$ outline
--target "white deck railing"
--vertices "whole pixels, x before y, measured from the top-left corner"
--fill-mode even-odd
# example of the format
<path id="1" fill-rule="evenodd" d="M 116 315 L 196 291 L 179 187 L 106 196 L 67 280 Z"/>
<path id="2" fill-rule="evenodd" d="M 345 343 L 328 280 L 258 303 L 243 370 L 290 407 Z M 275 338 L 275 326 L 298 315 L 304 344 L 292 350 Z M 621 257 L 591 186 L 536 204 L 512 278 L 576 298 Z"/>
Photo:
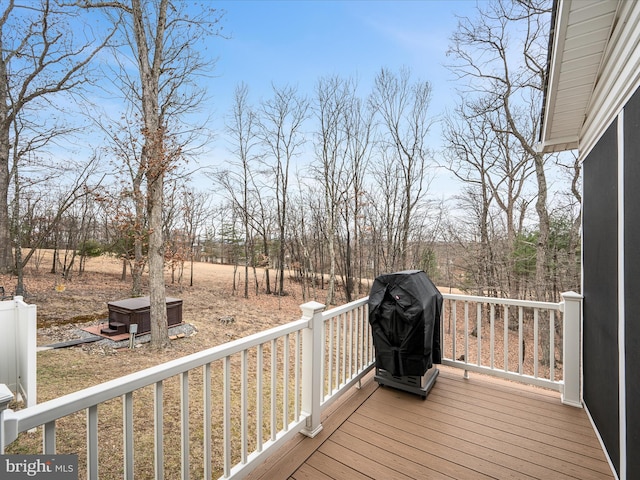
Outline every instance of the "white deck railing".
<path id="1" fill-rule="evenodd" d="M 68 433 L 59 430 L 57 424 L 78 412 L 86 412 L 86 452 L 78 452 L 80 465 L 86 466 L 86 478 L 95 479 L 99 477 L 101 461 L 114 444 L 121 446 L 109 455 L 120 455 L 124 479 L 133 478 L 135 469 L 152 470 L 155 478 L 241 478 L 254 468 L 274 447 L 299 432 L 314 437 L 321 429 L 320 412 L 369 371 L 374 363 L 366 299 L 325 312 L 322 304 L 312 302 L 302 305 L 303 316 L 300 320 L 262 332 L 18 411 L 5 409 L 13 396 L 0 387 L 0 453 L 23 432 L 43 426 L 43 445 L 40 454 L 58 454 L 57 439 Z M 111 433 L 107 446 L 99 439 L 99 427 L 106 427 L 99 414 L 113 416 L 113 399 L 121 402 L 120 426 L 108 425 L 108 429 L 121 437 L 115 441 Z M 150 441 L 138 439 L 136 425 L 153 422 L 153 456 L 134 448 L 134 443 Z M 175 387 L 178 405 L 173 410 L 169 392 L 176 380 L 180 387 Z M 151 399 L 153 406 L 142 410 L 151 411 L 151 418 L 146 419 L 139 404 Z M 172 471 L 166 464 L 168 457 L 175 456 L 174 450 L 179 450 L 178 458 Z M 168 420 L 180 426 L 179 436 L 167 426 Z M 194 449 L 202 460 L 199 465 L 192 465 Z M 150 464 L 142 466 L 138 457 L 145 457 Z M 196 430 L 202 434 L 194 441 Z M 201 391 L 197 400 L 193 394 Z"/>
<path id="2" fill-rule="evenodd" d="M 88 479 L 97 479 L 106 462 L 100 462 L 107 456 L 120 458 L 118 469 L 126 479 L 134 478 L 134 471 L 154 472 L 154 478 L 242 478 L 260 463 L 280 444 L 298 433 L 314 437 L 322 428 L 320 418 L 322 410 L 363 377 L 374 365 L 374 355 L 368 319 L 367 298 L 324 312 L 324 305 L 314 302 L 302 305 L 303 317 L 296 321 L 22 410 L 14 411 L 5 408 L 12 396 L 0 387 L 0 454 L 25 431 L 43 427 L 43 447 L 36 453 L 55 454 L 66 437 L 80 429 L 72 422 L 83 423 L 86 451 L 77 453 Z M 445 306 L 441 321 L 443 363 L 473 371 L 481 371 L 561 390 L 566 403 L 580 405 L 579 354 L 580 296 L 568 294 L 562 303 L 554 304 L 451 295 L 445 295 Z M 532 373 L 527 372 L 532 360 L 516 347 L 518 361 L 513 365 L 511 350 L 503 345 L 502 354 L 498 355 L 501 336 L 511 338 L 514 334 L 521 345 L 531 340 L 539 350 L 545 321 L 550 323 L 551 348 L 549 369 L 533 367 Z M 564 327 L 562 378 L 556 365 L 556 321 Z M 518 327 L 515 332 L 508 328 L 513 308 Z M 102 415 L 119 418 L 116 426 L 104 422 Z M 85 419 L 70 420 L 76 412 L 85 412 Z M 577 357 L 573 346 L 567 346 L 567 338 L 577 341 Z M 144 439 L 139 438 L 141 429 L 147 432 Z M 168 424 L 179 424 L 179 429 L 171 429 Z M 154 427 L 136 428 L 147 423 Z M 568 333 L 568 326 L 579 330 Z M 149 448 L 133 448 L 142 444 Z"/>
<path id="3" fill-rule="evenodd" d="M 580 386 L 581 296 L 572 292 L 562 294 L 562 302 L 554 303 L 449 294 L 443 294 L 444 302 L 441 326 L 441 343 L 443 351 L 443 364 L 465 369 L 465 377 L 470 370 L 560 391 L 563 403 L 581 407 Z"/>

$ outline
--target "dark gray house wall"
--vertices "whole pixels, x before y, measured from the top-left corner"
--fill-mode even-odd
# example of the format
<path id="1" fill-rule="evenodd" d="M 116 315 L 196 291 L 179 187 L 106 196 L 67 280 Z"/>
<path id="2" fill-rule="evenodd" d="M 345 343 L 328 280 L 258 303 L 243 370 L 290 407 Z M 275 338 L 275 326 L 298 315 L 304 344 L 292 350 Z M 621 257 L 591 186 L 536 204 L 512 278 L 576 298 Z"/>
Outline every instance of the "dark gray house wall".
<path id="1" fill-rule="evenodd" d="M 640 90 L 637 90 L 624 107 L 621 114 L 608 127 L 584 160 L 583 233 L 583 288 L 584 302 L 583 333 L 583 354 L 584 402 L 600 435 L 619 478 L 640 479 Z"/>
<path id="2" fill-rule="evenodd" d="M 625 379 L 627 470 L 627 479 L 640 479 L 640 90 L 637 90 L 624 109 L 624 199 L 625 211 L 624 234 L 624 286 L 625 324 L 624 328 L 625 344 Z"/>
<path id="3" fill-rule="evenodd" d="M 618 244 L 617 240 L 618 222 L 618 180 L 617 169 L 611 167 L 617 165 L 617 122 L 613 122 L 585 160 L 583 167 L 584 177 L 583 221 L 583 348 L 584 400 L 611 458 L 619 473 L 619 437 L 618 418 L 619 414 L 618 315 Z"/>

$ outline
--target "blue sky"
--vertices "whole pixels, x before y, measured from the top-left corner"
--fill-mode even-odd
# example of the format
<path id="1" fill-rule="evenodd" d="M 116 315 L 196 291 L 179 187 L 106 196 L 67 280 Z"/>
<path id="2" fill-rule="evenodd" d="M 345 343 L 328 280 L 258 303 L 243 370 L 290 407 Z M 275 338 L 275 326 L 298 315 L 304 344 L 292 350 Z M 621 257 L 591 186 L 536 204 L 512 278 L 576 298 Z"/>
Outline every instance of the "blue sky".
<path id="1" fill-rule="evenodd" d="M 248 86 L 256 99 L 269 94 L 271 83 L 297 85 L 301 92 L 312 94 L 314 85 L 320 77 L 336 74 L 357 79 L 365 92 L 380 68 L 387 67 L 396 71 L 403 66 L 409 67 L 415 78 L 431 81 L 434 91 L 433 109 L 441 109 L 450 93 L 450 74 L 443 66 L 450 36 L 458 23 L 455 14 L 472 15 L 476 5 L 474 0 L 372 1 L 357 0 L 347 1 L 310 1 L 300 0 L 278 1 L 237 0 L 216 2 L 216 7 L 226 11 L 222 24 L 229 40 L 216 40 L 214 50 L 220 53 L 215 73 L 219 76 L 211 84 L 211 94 L 217 107 L 225 106 L 236 85 L 243 80 Z"/>
<path id="2" fill-rule="evenodd" d="M 214 39 L 209 51 L 216 52 L 218 60 L 209 90 L 217 139 L 211 159 L 214 163 L 226 155 L 222 132 L 224 118 L 229 112 L 235 87 L 242 81 L 249 85 L 250 99 L 254 102 L 270 97 L 272 84 L 297 86 L 300 93 L 313 96 L 314 87 L 319 78 L 330 75 L 357 78 L 363 96 L 367 94 L 375 76 L 383 66 L 398 72 L 401 67 L 409 67 L 415 80 L 428 80 L 432 85 L 431 113 L 436 116 L 455 103 L 451 74 L 444 66 L 449 40 L 457 25 L 456 15 L 474 16 L 476 5 L 475 0 L 369 1 L 360 0 L 342 1 L 287 0 L 282 1 L 237 0 L 216 2 L 215 7 L 225 11 L 222 26 L 227 39 Z M 440 126 L 434 125 L 431 134 L 432 149 L 440 148 Z M 450 194 L 434 184 L 436 196 Z"/>
<path id="3" fill-rule="evenodd" d="M 458 20 L 455 15 L 475 17 L 477 4 L 475 0 L 248 0 L 203 0 L 199 2 L 184 0 L 200 11 L 200 3 L 225 12 L 220 24 L 226 38 L 210 37 L 204 55 L 218 59 L 212 75 L 206 82 L 209 102 L 190 120 L 198 124 L 205 116 L 211 120 L 207 126 L 214 134 L 214 140 L 205 146 L 205 151 L 188 170 L 225 165 L 230 158 L 229 145 L 225 137 L 225 119 L 230 115 L 235 89 L 242 81 L 248 85 L 251 103 L 255 105 L 272 96 L 272 84 L 279 86 L 297 86 L 299 93 L 313 99 L 315 86 L 320 78 L 334 75 L 357 79 L 362 97 L 368 95 L 376 75 L 384 67 L 397 73 L 403 66 L 410 69 L 413 80 L 429 81 L 432 86 L 431 114 L 435 118 L 454 105 L 456 98 L 451 74 L 444 66 L 449 40 L 456 28 Z M 52 148 L 54 156 L 84 155 L 91 156 L 95 147 L 96 131 L 90 131 L 87 138 L 79 138 L 75 145 L 64 145 L 60 150 Z M 111 93 L 98 92 L 93 99 L 104 110 L 102 115 L 118 119 L 123 113 L 118 91 Z M 432 149 L 439 149 L 442 144 L 439 124 L 433 124 L 430 141 Z M 194 179 L 197 189 L 211 189 L 211 181 L 195 174 Z M 101 57 L 108 67 L 112 61 L 109 52 L 104 52 Z M 434 192 L 435 196 L 450 195 L 452 191 Z M 309 152 L 305 159 L 310 159 L 312 146 L 308 141 Z M 112 84 L 109 80 L 104 88 L 111 90 Z M 104 20 L 96 13 L 96 22 Z M 439 172 L 443 176 L 451 176 L 446 172 Z"/>

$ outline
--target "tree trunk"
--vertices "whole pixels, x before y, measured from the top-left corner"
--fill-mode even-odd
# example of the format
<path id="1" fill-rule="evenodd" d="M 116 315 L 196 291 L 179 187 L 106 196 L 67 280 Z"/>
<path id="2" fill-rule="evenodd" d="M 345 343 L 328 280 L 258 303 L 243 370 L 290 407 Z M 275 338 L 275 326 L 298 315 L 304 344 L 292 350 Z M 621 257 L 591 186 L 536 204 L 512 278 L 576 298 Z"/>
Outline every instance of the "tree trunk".
<path id="1" fill-rule="evenodd" d="M 147 190 L 147 203 L 149 234 L 148 252 L 149 270 L 151 344 L 152 348 L 158 349 L 166 347 L 169 343 L 166 308 L 166 301 L 164 275 L 164 243 L 162 211 L 164 204 L 164 177 L 167 166 L 164 145 L 164 133 L 159 105 L 159 80 L 162 61 L 161 57 L 162 45 L 165 40 L 168 0 L 161 0 L 157 7 L 157 22 L 151 47 L 154 56 L 151 56 L 144 24 L 144 16 L 140 0 L 132 0 L 132 17 L 142 90 L 142 108 L 145 130 L 145 138 L 142 153 L 143 162 L 146 166 Z"/>
<path id="2" fill-rule="evenodd" d="M 50 272 L 52 274 L 56 274 L 57 272 L 58 256 L 59 255 L 57 238 L 56 237 L 52 258 L 52 266 Z"/>
<path id="3" fill-rule="evenodd" d="M 155 179 L 149 183 L 149 220 L 150 224 L 149 247 L 149 282 L 151 329 L 151 346 L 157 349 L 166 347 L 169 343 L 166 308 L 166 301 L 164 275 L 164 245 L 162 229 L 163 183 L 164 173 L 159 173 Z"/>
<path id="4" fill-rule="evenodd" d="M 143 291 L 142 276 L 145 265 L 145 260 L 143 250 L 143 239 L 145 228 L 145 203 L 141 185 L 142 181 L 142 174 L 137 174 L 133 181 L 133 191 L 135 206 L 135 223 L 136 227 L 134 230 L 134 260 L 131 268 L 132 282 L 132 296 L 137 297 L 142 296 Z"/>
<path id="5" fill-rule="evenodd" d="M 126 280 L 127 264 L 127 259 L 123 257 L 122 263 L 121 281 L 125 281 Z"/>
<path id="6" fill-rule="evenodd" d="M 8 193 L 10 180 L 9 163 L 9 140 L 8 136 L 2 135 L 0 142 L 0 273 L 9 273 L 12 268 L 10 221 L 8 206 Z"/>
<path id="7" fill-rule="evenodd" d="M 8 194 L 10 182 L 10 172 L 9 168 L 10 160 L 10 150 L 11 146 L 9 134 L 9 128 L 2 128 L 0 131 L 0 273 L 8 273 L 12 266 L 10 222 L 8 198 Z M 7 96 L 9 91 L 7 66 L 4 61 L 5 53 L 3 49 L 0 59 L 0 121 L 3 125 L 8 121 L 9 109 L 9 102 Z M 0 35 L 0 47 L 2 47 L 2 39 Z"/>
<path id="8" fill-rule="evenodd" d="M 267 234 L 265 233 L 262 238 L 263 246 L 263 253 L 267 264 L 264 269 L 265 275 L 265 292 L 267 295 L 271 294 L 270 273 L 269 265 L 270 259 L 269 254 L 270 254 Z"/>
<path id="9" fill-rule="evenodd" d="M 538 241 L 536 247 L 536 269 L 535 284 L 536 300 L 541 301 L 547 301 L 545 293 L 547 290 L 546 280 L 547 258 L 547 253 L 550 225 L 549 215 L 546 203 L 547 201 L 547 186 L 544 168 L 544 160 L 542 154 L 538 154 L 534 156 L 536 175 L 538 187 L 538 195 L 536 203 L 536 211 L 538 215 L 539 223 L 539 232 Z M 543 365 L 549 365 L 550 353 L 554 346 L 550 344 L 550 325 L 546 322 L 542 322 L 540 332 L 540 343 L 542 351 L 541 361 Z"/>
<path id="10" fill-rule="evenodd" d="M 335 290 L 336 268 L 335 240 L 334 229 L 332 225 L 328 239 L 328 252 L 330 265 L 329 266 L 329 282 L 328 284 L 326 301 L 327 305 L 333 305 L 335 302 Z"/>
<path id="11" fill-rule="evenodd" d="M 278 291 L 278 295 L 280 296 L 284 295 L 284 280 L 285 258 L 285 214 L 285 206 L 283 205 L 281 217 L 280 233 L 279 237 L 280 241 L 279 252 L 279 268 Z"/>

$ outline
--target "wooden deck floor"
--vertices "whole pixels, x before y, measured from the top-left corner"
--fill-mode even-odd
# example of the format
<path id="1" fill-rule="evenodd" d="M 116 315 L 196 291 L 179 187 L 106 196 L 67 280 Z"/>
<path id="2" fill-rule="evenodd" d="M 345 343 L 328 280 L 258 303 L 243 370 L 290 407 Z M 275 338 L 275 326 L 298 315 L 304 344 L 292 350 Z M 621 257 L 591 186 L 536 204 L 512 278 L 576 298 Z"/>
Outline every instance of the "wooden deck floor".
<path id="1" fill-rule="evenodd" d="M 562 405 L 557 393 L 475 374 L 465 381 L 460 370 L 440 366 L 440 374 L 426 401 L 412 394 L 378 386 L 370 375 L 362 388 L 328 412 L 323 420 L 323 431 L 313 439 L 300 436 L 281 449 L 249 477 L 253 479 L 319 479 L 474 479 L 610 479 L 614 478 L 584 410 Z"/>

